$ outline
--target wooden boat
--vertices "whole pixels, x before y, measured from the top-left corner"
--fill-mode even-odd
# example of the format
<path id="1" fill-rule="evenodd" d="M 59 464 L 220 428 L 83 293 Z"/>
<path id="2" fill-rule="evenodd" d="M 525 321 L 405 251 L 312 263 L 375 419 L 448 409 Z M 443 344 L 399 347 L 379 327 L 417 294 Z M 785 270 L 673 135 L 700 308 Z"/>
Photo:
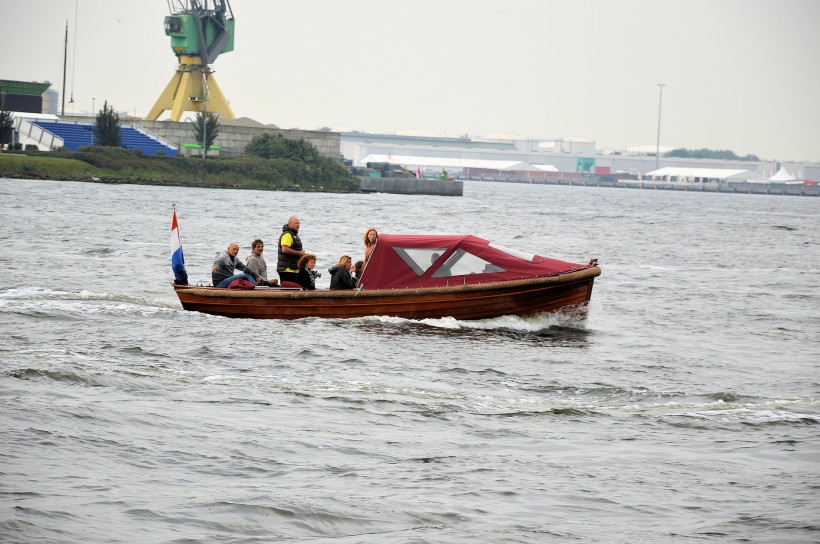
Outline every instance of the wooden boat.
<path id="1" fill-rule="evenodd" d="M 283 288 L 230 289 L 203 286 L 173 285 L 184 309 L 222 316 L 273 319 L 295 319 L 308 317 L 349 318 L 368 316 L 393 316 L 412 319 L 451 317 L 464 320 L 491 318 L 506 315 L 525 315 L 571 309 L 584 312 L 591 296 L 594 279 L 602 272 L 595 261 L 582 265 L 514 251 L 474 236 L 454 235 L 396 235 L 382 234 L 355 290 L 307 290 Z"/>

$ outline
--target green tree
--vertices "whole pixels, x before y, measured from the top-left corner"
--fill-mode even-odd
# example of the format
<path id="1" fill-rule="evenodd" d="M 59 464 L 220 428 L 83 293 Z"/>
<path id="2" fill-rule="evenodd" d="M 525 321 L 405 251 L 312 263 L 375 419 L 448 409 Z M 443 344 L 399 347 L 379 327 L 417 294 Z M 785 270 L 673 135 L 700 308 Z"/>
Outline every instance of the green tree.
<path id="1" fill-rule="evenodd" d="M 192 133 L 195 140 L 203 149 L 203 157 L 207 156 L 207 151 L 214 142 L 219 133 L 220 124 L 217 115 L 212 113 L 207 114 L 207 119 L 202 112 L 196 114 L 196 118 L 193 124 Z"/>
<path id="2" fill-rule="evenodd" d="M 284 157 L 287 153 L 283 137 L 279 134 L 274 135 L 269 133 L 267 133 L 254 137 L 250 143 L 246 146 L 245 151 L 246 155 L 256 156 L 269 159 Z"/>
<path id="3" fill-rule="evenodd" d="M 5 144 L 12 144 L 13 128 L 13 118 L 11 112 L 6 110 L 4 103 L 0 100 L 0 145 Z"/>
<path id="4" fill-rule="evenodd" d="M 106 100 L 103 108 L 97 115 L 93 133 L 95 137 L 95 144 L 100 146 L 117 147 L 121 147 L 120 122 L 119 115 L 114 111 L 113 106 L 109 106 Z"/>
<path id="5" fill-rule="evenodd" d="M 303 139 L 296 139 L 286 138 L 279 133 L 275 134 L 266 133 L 256 137 L 246 146 L 245 153 L 251 155 L 272 159 L 289 159 L 307 163 L 316 163 L 321 157 L 315 146 L 309 142 Z"/>
<path id="6" fill-rule="evenodd" d="M 667 152 L 664 156 L 668 157 L 689 158 L 706 159 L 729 160 L 752 161 L 759 161 L 760 159 L 755 155 L 750 154 L 743 157 L 738 156 L 732 150 L 715 150 L 704 148 L 691 150 L 684 148 L 678 148 Z"/>
<path id="7" fill-rule="evenodd" d="M 298 139 L 294 139 L 284 138 L 289 154 L 289 158 L 305 162 L 315 162 L 320 159 L 320 155 L 315 146 L 306 140 L 300 138 Z"/>
<path id="8" fill-rule="evenodd" d="M 279 133 L 265 133 L 254 138 L 245 148 L 245 154 L 266 159 L 271 163 L 271 168 L 275 168 L 279 171 L 275 177 L 281 182 L 286 181 L 297 185 L 303 183 L 313 186 L 330 187 L 347 190 L 357 186 L 358 182 L 343 165 L 329 158 L 322 156 L 313 144 L 306 140 L 286 138 Z"/>

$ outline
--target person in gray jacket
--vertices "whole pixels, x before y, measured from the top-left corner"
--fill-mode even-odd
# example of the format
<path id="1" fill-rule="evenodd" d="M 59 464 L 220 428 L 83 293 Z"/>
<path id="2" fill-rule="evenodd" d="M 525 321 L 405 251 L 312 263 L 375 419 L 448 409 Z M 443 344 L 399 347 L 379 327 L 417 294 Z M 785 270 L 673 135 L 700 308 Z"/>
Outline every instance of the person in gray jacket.
<path id="1" fill-rule="evenodd" d="M 278 285 L 278 279 L 269 280 L 268 277 L 266 261 L 262 255 L 264 248 L 264 243 L 261 239 L 257 239 L 252 242 L 252 253 L 247 257 L 246 261 L 247 269 L 252 273 L 261 278 L 258 283 L 265 286 L 272 287 Z"/>
<path id="2" fill-rule="evenodd" d="M 212 284 L 216 287 L 227 287 L 233 281 L 237 279 L 244 279 L 254 284 L 262 278 L 252 272 L 236 257 L 239 251 L 239 245 L 236 243 L 231 243 L 225 251 L 218 254 L 212 268 Z M 235 268 L 243 272 L 235 274 Z"/>

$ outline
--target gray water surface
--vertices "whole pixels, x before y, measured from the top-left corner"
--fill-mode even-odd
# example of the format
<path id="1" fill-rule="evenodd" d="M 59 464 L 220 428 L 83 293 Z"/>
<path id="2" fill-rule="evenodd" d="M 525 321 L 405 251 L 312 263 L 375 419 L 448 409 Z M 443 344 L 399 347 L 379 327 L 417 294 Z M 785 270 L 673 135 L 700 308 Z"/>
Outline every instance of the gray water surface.
<path id="1" fill-rule="evenodd" d="M 464 197 L 311 194 L 0 180 L 0 413 L 0 542 L 216 542 L 453 543 L 820 542 L 820 402 L 820 199 L 466 182 Z M 378 317 L 347 320 L 306 319 L 294 322 L 235 320 L 183 311 L 172 290 L 169 240 L 172 202 L 176 204 L 187 268 L 193 282 L 207 282 L 214 254 L 236 240 L 244 259 L 254 238 L 263 237 L 270 269 L 280 227 L 292 214 L 300 215 L 305 248 L 319 255 L 320 287 L 330 283 L 326 270 L 343 254 L 363 255 L 362 235 L 369 225 L 390 233 L 470 233 L 519 249 L 580 263 L 597 256 L 604 272 L 596 281 L 588 320 L 560 314 L 466 322 L 449 319 L 417 321 Z"/>

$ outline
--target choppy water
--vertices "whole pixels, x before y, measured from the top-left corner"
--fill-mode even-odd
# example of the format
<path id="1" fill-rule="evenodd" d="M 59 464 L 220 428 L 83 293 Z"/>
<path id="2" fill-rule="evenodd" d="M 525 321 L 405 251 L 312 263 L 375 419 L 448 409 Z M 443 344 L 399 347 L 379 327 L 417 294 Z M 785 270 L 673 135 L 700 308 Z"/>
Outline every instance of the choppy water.
<path id="1" fill-rule="evenodd" d="M 464 197 L 307 194 L 0 180 L 0 407 L 0 542 L 219 542 L 451 543 L 820 542 L 820 402 L 820 200 L 790 197 L 701 194 L 467 182 Z M 244 258 L 254 237 L 266 239 L 270 265 L 276 234 L 289 215 L 299 214 L 306 248 L 319 254 L 323 271 L 343 253 L 362 255 L 361 236 L 368 225 L 386 232 L 469 232 L 521 249 L 579 262 L 598 257 L 603 267 L 586 322 L 568 316 L 512 317 L 476 322 L 374 318 L 286 322 L 237 320 L 184 312 L 170 289 L 169 234 L 172 202 L 177 203 L 183 246 L 191 279 L 207 281 L 213 255 L 236 239 Z"/>

